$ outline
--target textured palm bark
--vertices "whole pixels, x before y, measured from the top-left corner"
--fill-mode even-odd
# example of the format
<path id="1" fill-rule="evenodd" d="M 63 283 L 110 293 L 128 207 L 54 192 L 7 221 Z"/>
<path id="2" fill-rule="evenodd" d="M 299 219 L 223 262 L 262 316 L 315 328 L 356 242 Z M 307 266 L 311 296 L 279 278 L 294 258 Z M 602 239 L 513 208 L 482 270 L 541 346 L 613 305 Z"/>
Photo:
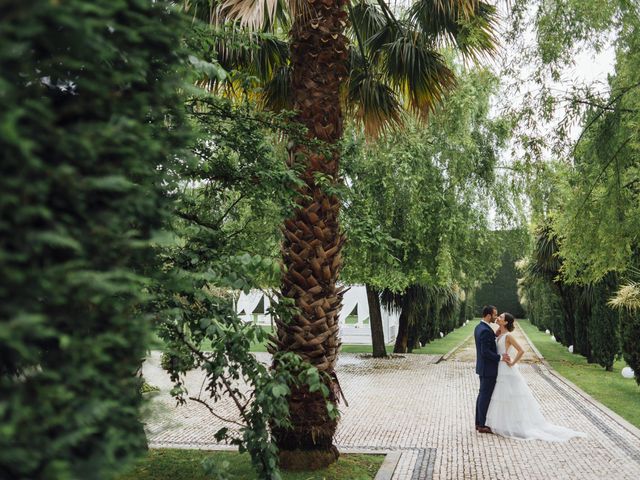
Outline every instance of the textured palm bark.
<path id="1" fill-rule="evenodd" d="M 342 264 L 341 252 L 345 239 L 338 222 L 340 199 L 328 193 L 316 182 L 318 173 L 335 184 L 341 181 L 338 177 L 339 156 L 337 148 L 332 148 L 342 137 L 343 123 L 340 101 L 340 89 L 347 75 L 347 40 L 343 33 L 347 23 L 344 0 L 307 0 L 307 7 L 296 17 L 291 32 L 292 89 L 297 119 L 308 128 L 310 138 L 324 141 L 331 147 L 310 151 L 307 147 L 297 146 L 291 151 L 290 164 L 302 165 L 304 185 L 297 200 L 298 207 L 293 216 L 285 222 L 282 252 L 286 271 L 283 276 L 282 291 L 285 296 L 293 299 L 300 312 L 289 325 L 278 321 L 275 343 L 277 350 L 294 352 L 323 372 L 331 392 L 331 400 L 335 401 L 337 388 L 334 369 L 340 345 L 338 317 L 342 304 L 342 289 L 336 285 Z M 280 459 L 282 468 L 321 468 L 337 459 L 338 453 L 333 442 L 338 420 L 329 418 L 322 394 L 304 389 L 294 389 L 289 399 L 292 429 L 273 432 L 281 452 Z"/>

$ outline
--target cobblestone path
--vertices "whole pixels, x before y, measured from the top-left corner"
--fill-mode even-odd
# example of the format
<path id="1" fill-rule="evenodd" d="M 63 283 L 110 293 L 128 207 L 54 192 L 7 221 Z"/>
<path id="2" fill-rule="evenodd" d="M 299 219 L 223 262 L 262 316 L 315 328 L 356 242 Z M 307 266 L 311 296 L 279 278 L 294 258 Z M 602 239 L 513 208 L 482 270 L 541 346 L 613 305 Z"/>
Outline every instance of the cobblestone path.
<path id="1" fill-rule="evenodd" d="M 439 356 L 411 355 L 385 360 L 373 359 L 354 354 L 342 354 L 338 364 L 338 375 L 350 407 L 341 406 L 342 415 L 336 441 L 341 450 L 400 451 L 399 461 L 393 475 L 393 480 L 434 479 L 563 479 L 598 480 L 602 478 L 636 480 L 640 478 L 640 431 L 573 387 L 543 364 L 522 333 L 518 331 L 519 342 L 528 349 L 526 362 L 519 367 L 540 403 L 545 416 L 552 422 L 586 432 L 589 438 L 578 438 L 562 444 L 537 441 L 519 441 L 474 432 L 474 412 L 478 381 L 474 372 L 475 352 L 470 355 L 468 341 L 444 362 Z M 171 383 L 159 366 L 159 353 L 154 351 L 144 366 L 144 373 L 149 382 L 162 388 L 154 398 L 147 419 L 147 432 L 151 447 L 217 448 L 213 434 L 224 424 L 215 418 L 202 406 L 193 402 L 178 408 L 168 393 Z M 192 372 L 186 381 L 191 393 L 197 395 L 203 378 L 199 372 Z M 233 406 L 223 402 L 216 405 L 216 412 L 223 417 L 233 416 Z M 267 354 L 257 354 L 261 360 L 268 361 Z"/>

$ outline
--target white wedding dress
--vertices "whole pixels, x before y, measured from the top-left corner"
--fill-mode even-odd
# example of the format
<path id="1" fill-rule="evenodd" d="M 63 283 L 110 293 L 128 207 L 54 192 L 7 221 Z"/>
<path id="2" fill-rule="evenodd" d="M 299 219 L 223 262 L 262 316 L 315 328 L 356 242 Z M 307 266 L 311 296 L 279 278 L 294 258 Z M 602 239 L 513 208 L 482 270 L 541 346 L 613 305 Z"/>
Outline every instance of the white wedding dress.
<path id="1" fill-rule="evenodd" d="M 540 440 L 552 442 L 563 442 L 575 437 L 584 437 L 586 434 L 555 425 L 546 421 L 540 410 L 540 406 L 530 390 L 523 376 L 519 370 L 519 365 L 510 367 L 502 360 L 499 364 L 497 379 L 488 410 L 485 424 L 492 429 L 493 433 L 516 439 L 527 440 Z M 497 350 L 500 355 L 506 352 L 505 344 L 508 333 L 498 338 L 497 343 Z M 509 352 L 510 358 L 515 358 L 515 349 L 511 347 Z"/>

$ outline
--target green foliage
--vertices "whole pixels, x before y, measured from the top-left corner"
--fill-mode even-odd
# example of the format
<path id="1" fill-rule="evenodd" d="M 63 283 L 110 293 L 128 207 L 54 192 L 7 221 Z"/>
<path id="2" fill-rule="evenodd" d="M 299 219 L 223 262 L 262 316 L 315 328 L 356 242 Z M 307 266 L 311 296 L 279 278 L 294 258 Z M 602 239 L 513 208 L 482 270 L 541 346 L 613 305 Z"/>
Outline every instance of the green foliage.
<path id="1" fill-rule="evenodd" d="M 484 284 L 476 291 L 474 303 L 475 308 L 474 312 L 475 316 L 480 316 L 483 305 L 495 305 L 500 312 L 510 312 L 517 318 L 524 318 L 524 310 L 518 298 L 517 287 L 517 275 L 515 263 L 521 255 L 527 241 L 527 232 L 520 230 L 515 231 L 495 232 L 495 240 L 508 247 L 502 254 L 500 267 L 495 274 L 494 278 Z"/>
<path id="2" fill-rule="evenodd" d="M 144 394 L 152 393 L 160 391 L 159 387 L 150 384 L 145 381 L 142 385 L 141 388 L 141 393 Z"/>
<path id="3" fill-rule="evenodd" d="M 593 284 L 577 286 L 567 284 L 557 275 L 554 280 L 540 272 L 550 273 L 550 269 L 544 270 L 543 265 L 556 265 L 557 271 L 562 267 L 562 259 L 557 258 L 553 262 L 539 257 L 537 261 L 524 261 L 519 265 L 523 275 L 519 282 L 519 292 L 520 300 L 527 312 L 530 322 L 541 330 L 549 329 L 555 336 L 558 341 L 566 346 L 573 345 L 575 353 L 583 354 L 590 362 L 596 362 L 609 371 L 620 352 L 620 314 L 607 305 L 617 283 L 616 275 L 610 274 L 601 281 Z M 535 255 L 540 255 L 544 249 L 537 247 Z"/>
<path id="4" fill-rule="evenodd" d="M 503 118 L 489 119 L 489 102 L 497 80 L 483 69 L 459 73 L 459 85 L 425 127 L 410 121 L 401 136 L 390 132 L 368 145 L 356 133 L 344 143 L 343 166 L 347 187 L 343 220 L 349 239 L 345 251 L 343 278 L 352 283 L 367 283 L 384 292 L 386 303 L 403 309 L 410 331 L 407 348 L 412 349 L 450 331 L 462 322 L 466 314 L 460 315 L 462 301 L 475 285 L 497 266 L 503 245 L 496 241 L 488 226 L 488 212 L 491 204 L 504 219 L 513 214 L 514 205 L 508 201 L 507 187 L 496 181 L 495 167 L 499 150 L 509 135 L 509 123 Z M 472 306 L 467 315 L 472 316 Z"/>
<path id="5" fill-rule="evenodd" d="M 576 298 L 576 307 L 574 319 L 575 321 L 575 336 L 574 351 L 586 357 L 590 361 L 592 361 L 592 352 L 589 334 L 589 325 L 592 313 L 592 306 L 594 302 L 594 289 L 592 285 L 588 285 L 578 287 Z"/>
<path id="6" fill-rule="evenodd" d="M 640 386 L 640 342 L 637 340 L 640 339 L 640 315 L 637 311 L 623 310 L 620 317 L 621 325 L 621 333 L 623 357 L 626 362 L 634 371 L 636 381 Z"/>
<path id="7" fill-rule="evenodd" d="M 533 69 L 532 79 L 540 85 L 539 95 L 527 95 L 519 112 L 527 131 L 520 138 L 529 159 L 541 159 L 550 152 L 555 161 L 531 169 L 531 199 L 534 221 L 547 227 L 553 255 L 545 255 L 565 316 L 564 335 L 573 330 L 576 350 L 607 368 L 611 366 L 620 346 L 617 316 L 605 305 L 616 291 L 622 292 L 621 285 L 611 285 L 611 278 L 633 281 L 638 263 L 640 198 L 638 160 L 640 141 L 637 128 L 640 110 L 640 16 L 637 3 L 624 0 L 555 0 L 533 2 L 515 1 L 512 33 L 515 40 L 528 27 L 535 29 L 537 44 L 534 49 L 524 52 L 522 63 L 526 63 L 528 73 Z M 563 65 L 579 53 L 598 51 L 606 46 L 615 51 L 615 73 L 608 76 L 606 88 L 599 84 L 579 84 L 563 80 L 564 89 L 557 89 Z M 628 358 L 634 358 L 636 338 L 625 338 L 634 328 L 621 331 L 623 349 Z M 581 131 L 577 140 L 572 133 L 572 126 L 580 121 Z M 607 333 L 601 333 L 598 325 L 603 326 Z M 568 312 L 574 312 L 572 322 Z M 548 122 L 556 122 L 550 129 Z"/>
<path id="8" fill-rule="evenodd" d="M 155 258 L 149 244 L 165 218 L 166 190 L 172 186 L 166 172 L 173 168 L 185 142 L 182 103 L 176 93 L 182 53 L 179 36 L 184 24 L 165 2 L 110 0 L 5 2 L 0 10 L 0 163 L 1 167 L 0 234 L 0 319 L 0 477 L 20 479 L 107 479 L 146 449 L 146 439 L 138 415 L 142 381 L 136 374 L 144 357 L 148 330 L 148 316 L 142 312 L 153 280 Z"/>
<path id="9" fill-rule="evenodd" d="M 187 110 L 196 134 L 191 156 L 184 159 L 172 173 L 181 186 L 173 192 L 174 215 L 169 225 L 171 231 L 167 243 L 157 245 L 163 264 L 164 278 L 154 286 L 156 330 L 167 346 L 161 361 L 174 383 L 172 393 L 180 404 L 189 400 L 206 405 L 215 415 L 215 402 L 224 397 L 233 400 L 239 425 L 233 429 L 222 428 L 216 434 L 216 439 L 238 446 L 240 452 L 248 452 L 258 478 L 279 479 L 277 448 L 271 439 L 271 427 L 289 427 L 288 396 L 293 385 L 307 384 L 311 391 L 320 390 L 326 398 L 329 392 L 318 370 L 304 363 L 294 354 L 276 354 L 271 366 L 262 364 L 251 352 L 253 346 L 266 343 L 268 333 L 258 325 L 243 322 L 235 312 L 234 301 L 238 292 L 265 287 L 265 292 L 275 296 L 269 288 L 279 284 L 280 268 L 277 249 L 279 241 L 277 227 L 290 209 L 298 182 L 296 172 L 285 165 L 277 138 L 285 134 L 302 142 L 302 130 L 290 121 L 290 114 L 261 113 L 251 101 L 235 103 L 212 94 L 200 92 L 187 101 Z M 204 387 L 200 393 L 187 391 L 183 377 L 188 371 L 199 368 L 207 372 Z M 292 312 L 290 303 L 283 298 L 272 298 L 272 316 L 287 322 Z M 225 477 L 224 467 L 212 460 L 206 469 L 210 474 Z M 334 404 L 326 403 L 329 411 L 337 415 Z"/>
<path id="10" fill-rule="evenodd" d="M 612 309 L 608 304 L 608 299 L 612 296 L 614 288 L 617 282 L 615 276 L 609 274 L 606 279 L 599 283 L 594 288 L 594 302 L 591 309 L 591 315 L 588 326 L 588 332 L 592 355 L 592 359 L 600 365 L 610 371 L 611 370 L 616 357 L 620 352 L 620 313 Z"/>
<path id="11" fill-rule="evenodd" d="M 364 144 L 363 139 L 355 134 L 344 143 L 343 166 L 348 190 L 345 195 L 344 224 L 349 237 L 345 252 L 343 278 L 352 283 L 369 283 L 380 289 L 403 290 L 412 284 L 443 285 L 456 283 L 468 288 L 498 264 L 500 246 L 493 240 L 487 225 L 487 212 L 490 204 L 501 202 L 503 186 L 495 183 L 494 169 L 498 150 L 508 136 L 509 129 L 504 119 L 488 120 L 489 100 L 496 84 L 494 79 L 487 71 L 477 70 L 460 75 L 460 85 L 426 127 L 412 122 L 401 135 L 389 134 L 370 144 Z M 498 212 L 505 215 L 512 206 L 498 203 Z"/>
<path id="12" fill-rule="evenodd" d="M 531 262 L 528 258 L 519 262 L 518 265 L 522 277 L 518 279 L 518 294 L 521 305 L 523 306 L 530 321 L 541 330 L 549 329 L 552 332 L 560 332 L 564 329 L 560 328 L 563 322 L 562 311 L 557 293 L 557 291 L 548 280 L 532 274 Z"/>
<path id="13" fill-rule="evenodd" d="M 538 165 L 530 171 L 534 222 L 547 222 L 559 241 L 563 278 L 570 283 L 588 284 L 599 281 L 610 271 L 623 273 L 632 265 L 637 254 L 640 225 L 636 220 L 640 213 L 638 156 L 640 145 L 637 126 L 640 102 L 640 13 L 634 3 L 624 0 L 555 0 L 540 2 L 516 2 L 515 11 L 523 14 L 519 19 L 525 23 L 514 29 L 514 34 L 529 26 L 536 29 L 539 48 L 523 53 L 537 60 L 534 80 L 541 85 L 541 97 L 527 96 L 519 113 L 529 132 L 522 142 L 529 157 L 540 159 L 550 152 L 555 161 L 545 165 Z M 565 85 L 565 90 L 558 89 L 544 73 L 546 68 L 555 69 L 577 53 L 588 48 L 597 49 L 604 41 L 616 54 L 615 74 L 609 76 L 607 88 L 603 89 L 601 85 Z M 533 140 L 534 130 L 560 116 L 564 119 L 552 127 L 544 126 L 545 133 L 551 130 L 555 134 Z M 570 130 L 578 121 L 583 128 L 577 140 Z M 530 25 L 526 23 L 527 16 L 523 13 L 528 7 L 534 13 Z"/>

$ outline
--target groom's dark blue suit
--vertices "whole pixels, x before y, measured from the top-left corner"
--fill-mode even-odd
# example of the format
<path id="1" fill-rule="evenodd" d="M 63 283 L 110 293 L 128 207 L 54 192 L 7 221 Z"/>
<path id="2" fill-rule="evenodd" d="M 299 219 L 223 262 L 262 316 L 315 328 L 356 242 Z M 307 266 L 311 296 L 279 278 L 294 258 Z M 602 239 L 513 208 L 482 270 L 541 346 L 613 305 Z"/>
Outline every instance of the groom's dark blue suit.
<path id="1" fill-rule="evenodd" d="M 477 357 L 476 366 L 476 372 L 480 378 L 480 389 L 476 404 L 476 415 L 475 422 L 477 427 L 481 427 L 485 426 L 486 416 L 491 398 L 496 382 L 498 370 L 498 366 L 501 358 L 497 351 L 494 330 L 486 323 L 482 321 L 476 326 L 474 333 Z"/>

